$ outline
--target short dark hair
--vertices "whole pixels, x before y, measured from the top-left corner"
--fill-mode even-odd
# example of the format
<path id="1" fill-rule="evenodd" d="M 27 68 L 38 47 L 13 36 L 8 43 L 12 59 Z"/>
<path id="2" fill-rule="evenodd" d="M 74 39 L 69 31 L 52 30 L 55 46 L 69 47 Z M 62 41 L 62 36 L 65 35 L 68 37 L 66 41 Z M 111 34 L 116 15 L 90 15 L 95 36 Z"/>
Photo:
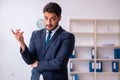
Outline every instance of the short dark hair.
<path id="1" fill-rule="evenodd" d="M 55 13 L 58 17 L 61 16 L 62 9 L 61 8 L 58 4 L 54 2 L 51 2 L 47 4 L 43 9 L 43 13 L 48 12 Z"/>

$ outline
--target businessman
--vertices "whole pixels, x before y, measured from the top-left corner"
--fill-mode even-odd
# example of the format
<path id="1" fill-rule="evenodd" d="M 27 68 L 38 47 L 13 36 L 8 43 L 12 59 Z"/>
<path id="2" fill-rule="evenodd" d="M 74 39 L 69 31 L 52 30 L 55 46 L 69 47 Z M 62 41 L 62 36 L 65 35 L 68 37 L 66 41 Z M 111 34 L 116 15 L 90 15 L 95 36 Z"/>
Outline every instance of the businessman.
<path id="1" fill-rule="evenodd" d="M 44 20 L 45 28 L 41 30 L 39 30 L 33 31 L 32 35 L 31 36 L 29 46 L 27 47 L 24 41 L 23 32 L 19 29 L 15 30 L 17 31 L 11 30 L 17 40 L 20 44 L 20 52 L 24 61 L 28 64 L 34 69 L 32 69 L 32 73 L 31 80 L 38 80 L 40 75 L 41 77 L 42 75 L 42 79 L 45 80 L 68 80 L 67 65 L 69 58 L 74 48 L 75 40 L 75 38 L 73 34 L 64 30 L 59 24 L 59 22 L 61 19 L 61 14 L 62 10 L 60 6 L 56 3 L 55 2 L 51 2 L 47 4 L 46 4 L 44 8 L 43 7 Z"/>

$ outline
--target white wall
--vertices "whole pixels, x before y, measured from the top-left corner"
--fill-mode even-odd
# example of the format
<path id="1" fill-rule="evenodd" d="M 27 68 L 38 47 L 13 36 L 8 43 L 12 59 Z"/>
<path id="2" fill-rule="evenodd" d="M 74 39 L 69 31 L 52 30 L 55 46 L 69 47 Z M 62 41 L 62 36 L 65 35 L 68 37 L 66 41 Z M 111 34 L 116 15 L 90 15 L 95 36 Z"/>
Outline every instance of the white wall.
<path id="1" fill-rule="evenodd" d="M 45 4 L 49 2 L 50 0 L 4 0 L 0 0 L 0 80 L 29 80 L 30 77 L 31 67 L 25 64 L 20 55 L 19 50 L 19 45 L 12 34 L 10 30 L 20 28 L 23 32 L 24 30 L 24 35 L 26 43 L 28 46 L 30 36 L 32 31 L 38 29 L 36 25 L 36 21 L 41 18 L 43 18 L 43 15 L 42 10 Z M 60 23 L 67 31 L 69 27 L 69 19 L 71 18 L 90 19 L 120 19 L 120 0 L 62 0 L 64 1 L 58 0 L 51 0 L 52 1 L 58 2 L 61 6 L 63 9 L 62 15 L 62 19 Z"/>

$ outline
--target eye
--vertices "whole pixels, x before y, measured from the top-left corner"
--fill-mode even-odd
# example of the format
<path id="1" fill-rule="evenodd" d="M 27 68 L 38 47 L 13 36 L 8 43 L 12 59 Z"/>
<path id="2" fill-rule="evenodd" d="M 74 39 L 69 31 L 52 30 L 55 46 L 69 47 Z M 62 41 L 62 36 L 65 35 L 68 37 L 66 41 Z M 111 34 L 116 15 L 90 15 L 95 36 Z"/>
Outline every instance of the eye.
<path id="1" fill-rule="evenodd" d="M 44 17 L 44 20 L 48 20 L 48 17 Z"/>
<path id="2" fill-rule="evenodd" d="M 52 16 L 51 21 L 55 21 L 56 19 L 57 18 L 53 17 Z"/>

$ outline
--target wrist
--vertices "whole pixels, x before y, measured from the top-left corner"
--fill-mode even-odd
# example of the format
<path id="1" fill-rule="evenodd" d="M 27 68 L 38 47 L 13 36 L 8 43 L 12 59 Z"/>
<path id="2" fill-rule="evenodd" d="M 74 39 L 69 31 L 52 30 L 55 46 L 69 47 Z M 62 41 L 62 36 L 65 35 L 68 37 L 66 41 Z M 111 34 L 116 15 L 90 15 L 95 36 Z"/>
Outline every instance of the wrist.
<path id="1" fill-rule="evenodd" d="M 23 42 L 19 42 L 22 52 L 26 51 L 25 50 L 25 45 L 24 40 Z"/>

